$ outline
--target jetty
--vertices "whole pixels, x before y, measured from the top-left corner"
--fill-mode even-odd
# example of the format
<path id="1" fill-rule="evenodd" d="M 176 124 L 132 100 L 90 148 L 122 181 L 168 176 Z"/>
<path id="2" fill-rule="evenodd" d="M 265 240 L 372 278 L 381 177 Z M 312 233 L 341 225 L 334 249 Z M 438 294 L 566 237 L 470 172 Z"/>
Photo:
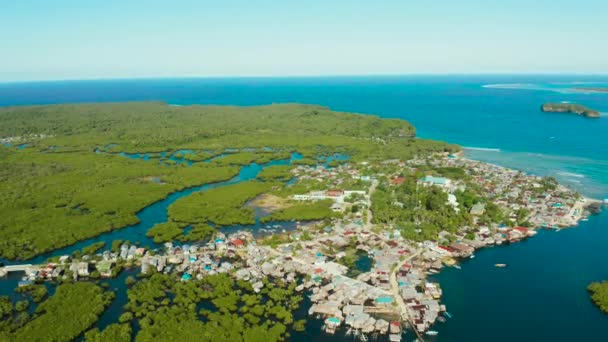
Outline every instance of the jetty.
<path id="1" fill-rule="evenodd" d="M 12 265 L 1 267 L 0 268 L 0 274 L 3 272 L 9 273 L 10 272 L 26 272 L 32 269 L 40 268 L 41 265 L 24 264 L 20 264 L 18 265 Z"/>
<path id="2" fill-rule="evenodd" d="M 28 273 L 32 271 L 33 270 L 37 270 L 41 267 L 40 265 L 24 264 L 21 264 L 17 265 L 12 265 L 0 267 L 0 277 L 5 277 L 8 273 L 13 272 L 24 272 Z"/>

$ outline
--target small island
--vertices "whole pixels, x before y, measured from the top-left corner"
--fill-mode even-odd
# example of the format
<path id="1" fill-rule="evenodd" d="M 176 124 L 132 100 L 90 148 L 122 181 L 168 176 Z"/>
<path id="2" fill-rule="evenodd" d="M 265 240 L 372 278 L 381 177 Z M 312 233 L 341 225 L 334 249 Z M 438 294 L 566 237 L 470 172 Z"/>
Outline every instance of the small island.
<path id="1" fill-rule="evenodd" d="M 600 308 L 603 312 L 608 314 L 608 281 L 604 281 L 600 282 L 594 282 L 588 286 L 588 290 L 590 293 L 592 301 Z"/>
<path id="2" fill-rule="evenodd" d="M 583 116 L 589 118 L 599 118 L 600 116 L 599 111 L 594 110 L 578 104 L 562 103 L 547 103 L 542 105 L 541 110 L 544 112 L 567 113 L 572 113 Z"/>

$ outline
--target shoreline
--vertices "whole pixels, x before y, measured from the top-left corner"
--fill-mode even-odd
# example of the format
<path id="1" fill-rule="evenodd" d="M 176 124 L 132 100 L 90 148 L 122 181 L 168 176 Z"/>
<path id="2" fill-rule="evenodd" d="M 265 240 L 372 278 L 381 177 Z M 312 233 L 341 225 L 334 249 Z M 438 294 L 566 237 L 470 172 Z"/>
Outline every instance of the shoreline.
<path id="1" fill-rule="evenodd" d="M 502 168 L 508 170 L 520 172 L 526 175 L 533 176 L 541 177 L 545 177 L 547 175 L 541 175 L 528 172 L 527 171 L 498 164 L 493 162 L 489 162 L 477 159 L 472 158 L 465 156 L 466 154 L 465 150 L 469 148 L 463 148 L 463 150 L 459 152 L 453 154 L 464 160 L 481 163 L 487 164 L 495 167 Z M 576 189 L 567 189 L 569 190 L 573 190 L 577 192 L 583 198 L 590 202 L 594 202 L 603 203 L 603 200 L 590 197 L 582 194 Z M 565 187 L 562 183 L 558 181 L 559 185 Z M 521 152 L 512 151 L 512 153 L 523 153 Z"/>
<path id="2" fill-rule="evenodd" d="M 571 220 L 570 224 L 558 224 L 559 228 L 538 226 L 529 228 L 539 229 L 541 228 L 564 229 L 578 226 L 580 221 L 591 215 L 590 213 L 585 216 L 586 209 L 589 205 L 597 203 L 603 205 L 604 201 L 582 195 L 578 190 L 568 188 L 558 181 L 558 186 L 563 188 L 568 191 L 574 191 L 580 195 L 580 199 L 575 203 L 568 216 L 570 216 Z M 504 170 L 520 172 L 525 175 L 536 177 L 544 177 L 546 176 L 532 174 L 522 170 L 516 169 L 493 163 L 483 161 L 466 157 L 464 157 L 464 150 L 459 153 L 459 158 L 466 161 L 486 164 L 495 167 L 504 169 Z"/>

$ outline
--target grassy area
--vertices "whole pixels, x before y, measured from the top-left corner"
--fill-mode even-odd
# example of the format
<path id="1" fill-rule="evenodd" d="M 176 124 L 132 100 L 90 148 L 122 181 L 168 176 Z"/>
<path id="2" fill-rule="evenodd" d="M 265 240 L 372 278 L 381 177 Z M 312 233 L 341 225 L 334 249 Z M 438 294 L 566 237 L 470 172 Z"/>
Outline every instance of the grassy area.
<path id="1" fill-rule="evenodd" d="M 274 187 L 277 183 L 265 183 L 254 181 L 251 181 L 213 189 L 203 192 L 196 193 L 178 200 L 169 207 L 169 216 L 173 221 L 178 222 L 191 224 L 206 223 L 212 223 L 219 225 L 254 224 L 255 220 L 254 212 L 252 208 L 245 207 L 245 203 L 259 195 L 267 192 Z"/>
<path id="2" fill-rule="evenodd" d="M 265 181 L 286 181 L 290 180 L 293 176 L 290 171 L 294 168 L 291 166 L 276 165 L 268 167 L 261 171 L 259 175 L 258 174 L 258 179 Z"/>
<path id="3" fill-rule="evenodd" d="M 261 219 L 262 222 L 277 221 L 287 221 L 291 220 L 308 221 L 320 220 L 333 217 L 337 214 L 330 209 L 330 207 L 334 201 L 329 200 L 321 200 L 323 201 L 309 202 L 299 202 L 285 209 L 277 211 Z"/>

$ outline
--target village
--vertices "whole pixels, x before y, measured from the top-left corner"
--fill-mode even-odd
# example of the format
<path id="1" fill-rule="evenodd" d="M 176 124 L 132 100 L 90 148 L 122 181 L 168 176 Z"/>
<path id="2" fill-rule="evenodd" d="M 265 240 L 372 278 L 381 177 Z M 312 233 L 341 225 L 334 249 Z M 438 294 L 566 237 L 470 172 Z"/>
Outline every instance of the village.
<path id="1" fill-rule="evenodd" d="M 73 257 L 63 256 L 44 265 L 27 265 L 21 287 L 37 281 L 70 277 L 74 279 L 105 278 L 114 277 L 121 267 L 139 267 L 143 274 L 158 272 L 178 274 L 183 282 L 218 273 L 228 273 L 239 279 L 250 282 L 257 293 L 264 287 L 263 278 L 281 279 L 285 282 L 298 284 L 296 289 L 306 294 L 310 300 L 309 316 L 323 319 L 325 332 L 332 334 L 341 331 L 365 341 L 371 336 L 388 334 L 391 341 L 401 341 L 403 332 L 412 330 L 421 341 L 424 335 L 436 335 L 432 325 L 448 320 L 451 316 L 441 301 L 442 293 L 440 285 L 428 278 L 445 267 L 459 267 L 458 259 L 474 257 L 475 249 L 506 243 L 513 243 L 535 235 L 538 228 L 558 228 L 574 226 L 589 213 L 585 208 L 593 202 L 581 197 L 573 191 L 549 180 L 493 165 L 446 154 L 427 159 L 414 159 L 407 162 L 387 161 L 380 163 L 346 163 L 337 167 L 298 166 L 291 171 L 298 180 L 313 180 L 327 185 L 327 189 L 292 195 L 291 201 L 305 201 L 332 200 L 332 211 L 343 214 L 341 218 L 316 222 L 298 222 L 295 230 L 282 232 L 279 242 L 270 243 L 268 238 L 246 229 L 229 234 L 219 232 L 209 242 L 193 244 L 164 243 L 163 248 L 148 249 L 124 243 L 114 250 L 107 250 L 92 256 Z M 465 208 L 457 200 L 457 193 L 474 184 L 484 192 L 485 197 L 505 214 L 506 222 L 485 222 L 481 219 L 489 202 L 477 202 L 468 210 L 473 224 L 460 227 L 457 232 L 440 231 L 436 238 L 417 241 L 403 237 L 399 225 L 374 224 L 372 205 L 373 194 L 377 187 L 396 188 L 422 168 L 426 172 L 430 168 L 456 168 L 464 170 L 468 181 L 443 177 L 429 172 L 416 179 L 417 187 L 438 188 L 447 195 L 446 206 L 457 212 Z M 12 270 L 5 268 L 0 270 L 1 277 Z"/>

